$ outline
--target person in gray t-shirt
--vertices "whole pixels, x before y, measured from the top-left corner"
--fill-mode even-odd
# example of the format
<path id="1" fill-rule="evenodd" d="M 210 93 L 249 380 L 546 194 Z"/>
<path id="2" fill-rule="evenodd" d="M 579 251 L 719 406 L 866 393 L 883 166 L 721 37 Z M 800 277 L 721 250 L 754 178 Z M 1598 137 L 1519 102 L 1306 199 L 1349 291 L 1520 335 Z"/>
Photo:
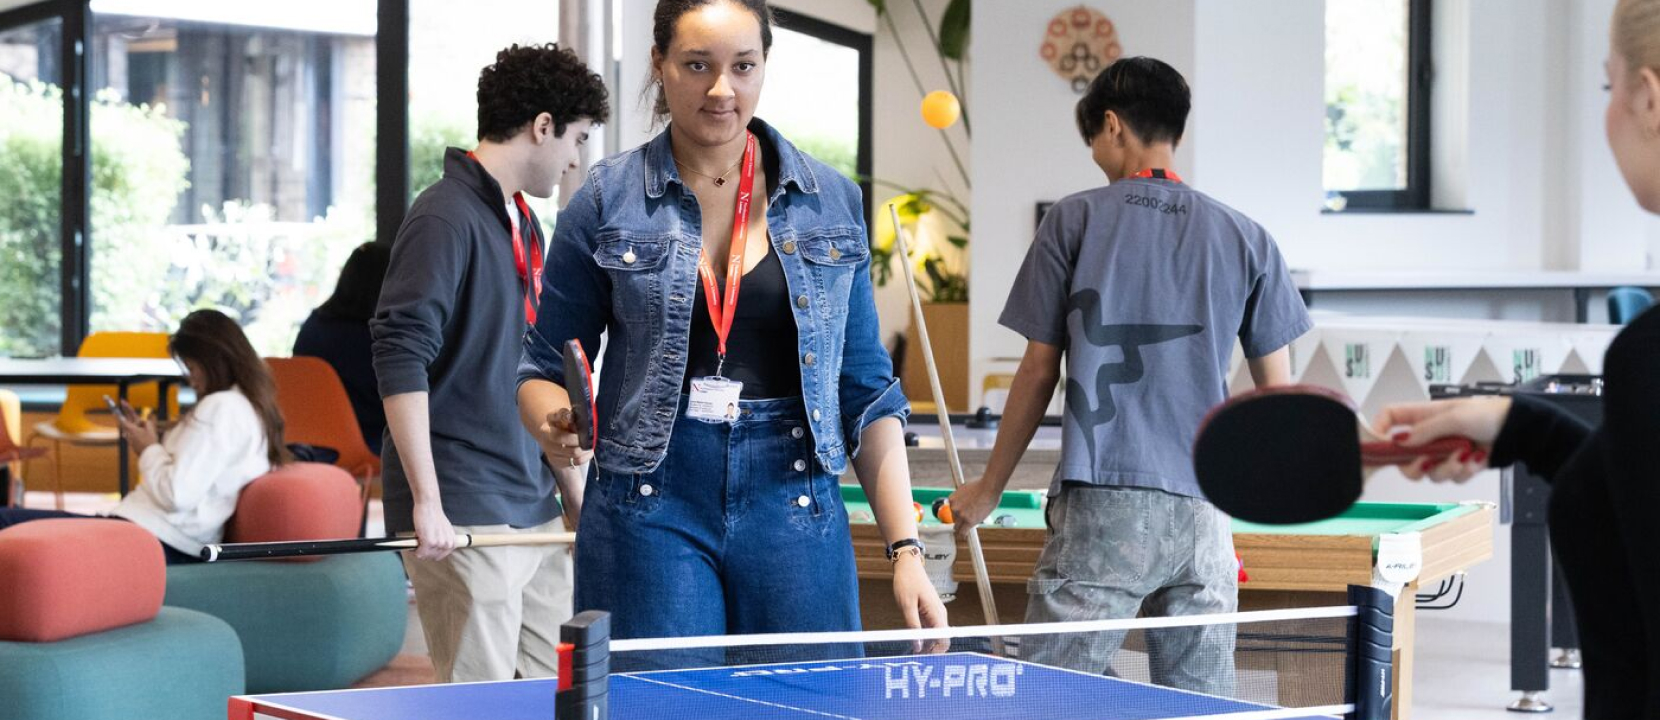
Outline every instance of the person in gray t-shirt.
<path id="1" fill-rule="evenodd" d="M 1289 344 L 1312 325 L 1272 237 L 1248 217 L 1187 186 L 1170 166 L 1191 104 L 1187 82 L 1169 65 L 1150 58 L 1127 58 L 1104 69 L 1077 106 L 1077 126 L 1111 184 L 1069 196 L 1048 210 L 1018 276 L 999 322 L 1029 338 L 985 476 L 950 496 L 960 529 L 980 523 L 990 513 L 1044 414 L 1059 378 L 1063 354 L 1067 370 L 1062 456 L 1049 492 L 1049 537 L 1030 585 L 1026 622 L 1234 612 L 1237 607 L 1237 571 L 1229 520 L 1205 500 L 1194 476 L 1190 447 L 1204 414 L 1227 397 L 1227 370 L 1236 337 L 1241 343 L 1258 387 L 1289 382 Z M 1221 625 L 1148 633 L 1153 681 L 1200 692 L 1229 694 L 1233 686 L 1233 627 Z M 1037 661 L 1098 673 L 1109 672 L 1122 633 L 1034 637 L 1022 651 Z"/>

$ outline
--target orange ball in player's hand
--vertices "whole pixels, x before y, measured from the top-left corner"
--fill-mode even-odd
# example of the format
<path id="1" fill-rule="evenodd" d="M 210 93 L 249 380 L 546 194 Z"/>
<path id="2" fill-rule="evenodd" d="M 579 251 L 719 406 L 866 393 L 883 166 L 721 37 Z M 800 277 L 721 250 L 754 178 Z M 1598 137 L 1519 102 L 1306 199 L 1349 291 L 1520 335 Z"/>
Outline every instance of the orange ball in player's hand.
<path id="1" fill-rule="evenodd" d="M 932 127 L 943 130 L 956 123 L 961 114 L 961 106 L 957 97 L 950 92 L 941 90 L 929 93 L 923 98 L 921 106 L 921 113 L 925 122 Z"/>

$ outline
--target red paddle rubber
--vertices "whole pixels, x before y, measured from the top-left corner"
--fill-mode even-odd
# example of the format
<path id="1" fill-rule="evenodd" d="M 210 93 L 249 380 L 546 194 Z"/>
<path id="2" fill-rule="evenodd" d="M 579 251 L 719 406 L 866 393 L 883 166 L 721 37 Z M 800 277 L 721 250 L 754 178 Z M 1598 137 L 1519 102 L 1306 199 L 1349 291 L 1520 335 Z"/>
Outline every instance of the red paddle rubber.
<path id="1" fill-rule="evenodd" d="M 1470 440 L 1460 437 L 1443 438 L 1419 447 L 1405 447 L 1389 441 L 1365 442 L 1361 444 L 1362 465 L 1369 467 L 1378 467 L 1396 465 L 1407 465 L 1421 458 L 1430 458 L 1430 466 L 1438 465 L 1451 457 L 1461 456 L 1474 450 L 1474 445 Z"/>

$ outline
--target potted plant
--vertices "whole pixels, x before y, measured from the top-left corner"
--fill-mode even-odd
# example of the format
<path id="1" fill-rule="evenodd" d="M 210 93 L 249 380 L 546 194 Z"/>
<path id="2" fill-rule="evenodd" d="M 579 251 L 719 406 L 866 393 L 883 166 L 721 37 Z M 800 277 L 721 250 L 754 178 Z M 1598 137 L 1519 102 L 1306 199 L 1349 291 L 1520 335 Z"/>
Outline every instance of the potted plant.
<path id="1" fill-rule="evenodd" d="M 928 326 L 947 406 L 966 411 L 968 396 L 968 242 L 971 216 L 967 207 L 948 191 L 904 186 L 878 180 L 875 184 L 901 193 L 874 208 L 872 280 L 879 287 L 892 280 L 895 230 L 886 206 L 894 204 L 907 233 L 909 257 L 900 260 L 912 263 L 923 305 L 923 319 Z M 948 90 L 927 90 L 886 0 L 869 0 L 894 40 L 921 101 L 923 121 L 939 131 L 963 188 L 971 188 L 971 178 L 949 128 L 960 120 L 966 137 L 970 135 L 970 119 L 962 101 L 966 80 L 963 66 L 970 29 L 970 0 L 950 0 L 936 27 L 921 0 L 911 0 L 937 59 Z M 906 332 L 904 361 L 900 370 L 902 384 L 912 401 L 933 401 L 914 321 Z"/>
<path id="2" fill-rule="evenodd" d="M 928 327 L 946 404 L 953 409 L 966 410 L 968 391 L 968 332 L 967 211 L 959 201 L 947 194 L 925 189 L 911 189 L 878 205 L 872 234 L 873 282 L 884 286 L 895 274 L 896 231 L 887 205 L 895 205 L 906 234 L 908 257 L 896 261 L 911 263 L 922 302 L 923 317 Z M 912 401 L 933 401 L 925 364 L 919 356 L 921 346 L 914 321 L 906 330 L 904 359 L 900 371 L 902 385 Z"/>

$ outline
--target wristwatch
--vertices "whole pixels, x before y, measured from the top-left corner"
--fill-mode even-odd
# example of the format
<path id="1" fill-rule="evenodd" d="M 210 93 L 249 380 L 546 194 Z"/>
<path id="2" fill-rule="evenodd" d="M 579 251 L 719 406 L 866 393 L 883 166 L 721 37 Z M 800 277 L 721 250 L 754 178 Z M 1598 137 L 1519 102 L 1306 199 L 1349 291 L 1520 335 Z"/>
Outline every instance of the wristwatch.
<path id="1" fill-rule="evenodd" d="M 923 542 L 916 538 L 906 538 L 895 542 L 887 546 L 886 551 L 886 555 L 890 562 L 896 562 L 900 555 L 905 553 L 908 548 L 915 548 L 911 552 L 915 553 L 920 559 L 925 552 L 925 546 Z"/>

